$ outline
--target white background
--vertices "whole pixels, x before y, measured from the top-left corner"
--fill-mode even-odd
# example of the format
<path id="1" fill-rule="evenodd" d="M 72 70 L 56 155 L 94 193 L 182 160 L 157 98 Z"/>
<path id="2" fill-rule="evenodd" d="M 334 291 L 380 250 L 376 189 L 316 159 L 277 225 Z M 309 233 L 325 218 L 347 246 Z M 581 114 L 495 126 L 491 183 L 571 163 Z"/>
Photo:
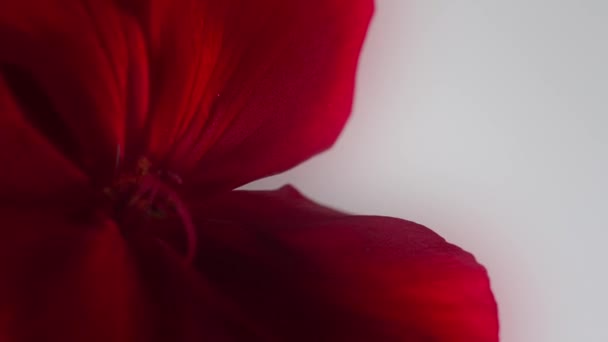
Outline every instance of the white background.
<path id="1" fill-rule="evenodd" d="M 608 1 L 598 0 L 493 0 L 378 0 L 376 15 L 361 59 L 354 115 L 336 146 L 330 151 L 279 177 L 260 181 L 249 188 L 273 188 L 290 181 L 305 193 L 320 202 L 351 212 L 396 216 L 426 224 L 448 239 L 474 253 L 489 270 L 500 309 L 502 342 L 608 342 L 608 35 Z"/>

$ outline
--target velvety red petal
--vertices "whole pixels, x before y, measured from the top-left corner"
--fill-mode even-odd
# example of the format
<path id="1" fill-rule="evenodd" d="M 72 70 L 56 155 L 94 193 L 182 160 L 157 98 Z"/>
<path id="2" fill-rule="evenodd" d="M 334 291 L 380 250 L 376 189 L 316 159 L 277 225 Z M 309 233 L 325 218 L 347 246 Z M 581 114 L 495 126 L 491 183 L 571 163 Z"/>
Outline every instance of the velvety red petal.
<path id="1" fill-rule="evenodd" d="M 124 156 L 126 141 L 126 130 L 132 126 L 141 128 L 144 114 L 147 110 L 147 58 L 142 35 L 136 23 L 109 1 L 57 0 L 24 0 L 20 1 L 1 1 L 0 9 L 0 74 L 15 97 L 28 121 L 67 157 L 88 174 L 111 176 L 116 164 L 117 156 Z"/>
<path id="2" fill-rule="evenodd" d="M 38 341 L 76 342 L 139 341 L 232 341 L 236 338 L 255 335 L 230 300 L 220 295 L 197 272 L 182 263 L 181 259 L 149 235 L 139 235 L 134 231 L 125 239 L 113 222 L 104 218 L 88 219 L 75 214 L 70 205 L 47 206 L 36 208 L 3 207 L 0 211 L 3 226 L 0 230 L 0 338 L 5 342 Z"/>
<path id="3" fill-rule="evenodd" d="M 450 244 L 429 229 L 411 222 L 385 217 L 347 215 L 318 205 L 304 198 L 292 188 L 287 187 L 278 191 L 262 192 L 237 191 L 225 195 L 210 204 L 198 206 L 196 220 L 201 233 L 199 253 L 196 266 L 204 277 L 238 303 L 262 330 L 280 341 L 444 341 L 483 342 L 498 341 L 497 309 L 485 269 L 479 265 L 472 255 Z"/>
<path id="4" fill-rule="evenodd" d="M 252 180 L 288 169 L 328 147 L 334 142 L 350 114 L 358 56 L 373 9 L 373 0 L 263 0 L 259 1 L 239 0 L 214 1 L 208 0 L 152 1 L 120 0 L 125 9 L 139 18 L 149 44 L 151 71 L 151 119 L 148 134 L 148 148 L 158 159 L 167 159 L 169 164 L 202 186 L 205 193 L 236 187 Z"/>
<path id="5" fill-rule="evenodd" d="M 134 162 L 143 155 L 150 157 L 157 166 L 177 171 L 207 193 L 233 188 L 258 178 L 283 171 L 327 148 L 335 141 L 351 111 L 356 67 L 360 50 L 373 9 L 373 0 L 265 0 L 261 1 L 161 0 L 144 1 L 132 0 L 24 0 L 1 2 L 0 10 L 0 71 L 31 124 L 69 159 L 94 178 L 106 181 L 123 165 Z"/>
<path id="6" fill-rule="evenodd" d="M 60 208 L 47 206 L 43 209 L 28 208 L 24 209 L 4 207 L 1 211 L 3 228 L 0 232 L 0 310 L 3 321 L 0 326 L 9 341 L 133 341 L 136 335 L 138 322 L 133 321 L 135 310 L 143 310 L 142 299 L 138 292 L 132 262 L 119 237 L 107 223 L 89 224 L 77 224 L 75 219 L 64 214 Z"/>
<path id="7" fill-rule="evenodd" d="M 0 147 L 0 206 L 7 204 L 37 202 L 53 198 L 61 193 L 79 192 L 86 188 L 85 186 L 87 178 L 54 146 L 32 126 L 23 112 L 2 76 L 0 76 Z M 5 228 L 0 222 L 0 230 Z"/>

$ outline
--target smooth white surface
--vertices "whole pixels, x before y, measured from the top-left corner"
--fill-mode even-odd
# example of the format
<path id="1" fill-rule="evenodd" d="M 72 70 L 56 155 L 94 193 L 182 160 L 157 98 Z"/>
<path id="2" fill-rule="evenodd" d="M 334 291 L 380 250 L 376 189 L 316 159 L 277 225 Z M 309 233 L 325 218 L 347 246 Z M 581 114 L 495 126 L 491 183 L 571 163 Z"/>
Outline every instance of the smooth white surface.
<path id="1" fill-rule="evenodd" d="M 354 115 L 336 146 L 330 151 L 283 175 L 257 182 L 248 188 L 274 188 L 288 181 L 298 186 L 304 193 L 321 202 L 351 212 L 396 216 L 426 224 L 451 241 L 474 253 L 489 270 L 500 309 L 502 342 L 608 342 L 608 129 L 608 1 L 580 0 L 549 1 L 377 0 L 377 11 L 361 62 Z"/>

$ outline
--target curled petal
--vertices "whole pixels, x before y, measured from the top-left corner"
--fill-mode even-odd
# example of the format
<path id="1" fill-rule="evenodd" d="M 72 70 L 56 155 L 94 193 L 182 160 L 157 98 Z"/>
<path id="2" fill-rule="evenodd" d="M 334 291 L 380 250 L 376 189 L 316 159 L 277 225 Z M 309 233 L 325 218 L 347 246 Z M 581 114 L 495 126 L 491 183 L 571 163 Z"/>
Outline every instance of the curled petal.
<path id="1" fill-rule="evenodd" d="M 231 192 L 210 204 L 198 206 L 201 243 L 197 266 L 202 275 L 237 301 L 264 331 L 271 331 L 278 340 L 299 341 L 450 341 L 485 342 L 498 341 L 497 310 L 485 269 L 477 263 L 472 255 L 450 244 L 427 228 L 411 222 L 383 217 L 347 215 L 318 205 L 304 198 L 292 188 L 287 187 L 275 192 Z"/>

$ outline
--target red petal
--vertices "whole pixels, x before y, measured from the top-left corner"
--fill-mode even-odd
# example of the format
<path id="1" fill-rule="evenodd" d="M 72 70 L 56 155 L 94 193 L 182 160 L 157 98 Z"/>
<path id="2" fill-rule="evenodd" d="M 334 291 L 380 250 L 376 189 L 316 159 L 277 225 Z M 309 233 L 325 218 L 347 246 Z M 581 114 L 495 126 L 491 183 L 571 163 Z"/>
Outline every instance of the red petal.
<path id="1" fill-rule="evenodd" d="M 78 224 L 57 207 L 41 209 L 30 208 L 26 210 L 4 207 L 1 211 L 3 226 L 0 232 L 0 312 L 5 319 L 0 325 L 11 341 L 133 341 L 139 323 L 133 319 L 137 309 L 142 297 L 137 291 L 137 282 L 133 270 L 132 261 L 116 233 L 107 223 L 91 224 Z"/>
<path id="2" fill-rule="evenodd" d="M 2 2 L 0 9 L 0 71 L 17 97 L 29 119 L 64 154 L 91 175 L 108 177 L 112 175 L 118 162 L 133 161 L 146 154 L 176 171 L 188 172 L 193 183 L 200 183 L 206 192 L 232 188 L 258 178 L 283 171 L 327 148 L 335 141 L 351 111 L 356 64 L 373 8 L 372 0 L 265 0 L 261 1 L 161 0 L 144 1 L 132 0 L 101 1 L 91 0 L 24 0 Z"/>
<path id="3" fill-rule="evenodd" d="M 327 148 L 335 141 L 351 111 L 355 71 L 360 50 L 373 9 L 373 0 L 263 0 L 259 1 L 239 0 L 214 1 L 210 0 L 151 1 L 121 0 L 141 21 L 149 43 L 152 69 L 151 115 L 149 149 L 160 158 L 168 158 L 179 171 L 191 171 L 190 175 L 203 185 L 206 192 L 238 186 L 258 178 L 286 170 Z"/>
<path id="4" fill-rule="evenodd" d="M 291 187 L 272 192 L 231 192 L 211 204 L 198 206 L 198 223 L 202 234 L 197 266 L 204 277 L 237 301 L 263 331 L 269 332 L 282 341 L 460 341 L 474 342 L 498 341 L 497 310 L 485 269 L 478 264 L 472 255 L 449 243 L 428 229 L 414 223 L 391 218 L 347 215 L 320 206 L 304 198 Z"/>
<path id="5" fill-rule="evenodd" d="M 111 176 L 116 164 L 117 152 L 124 149 L 126 144 L 125 131 L 129 125 L 141 124 L 142 116 L 147 110 L 147 64 L 143 38 L 135 23 L 108 1 L 58 0 L 25 0 L 21 1 L 2 1 L 0 7 L 0 73 L 16 96 L 29 122 L 38 129 L 69 158 L 89 174 Z M 132 114 L 127 121 L 126 113 Z"/>
<path id="6" fill-rule="evenodd" d="M 4 341 L 55 341 L 59 342 L 104 341 L 225 341 L 229 336 L 236 337 L 247 332 L 248 325 L 240 320 L 238 312 L 192 269 L 186 268 L 173 253 L 151 238 L 135 234 L 130 236 L 128 245 L 112 221 L 102 219 L 87 221 L 71 214 L 69 208 L 60 205 L 53 207 L 20 209 L 16 207 L 0 209 L 3 222 L 0 231 L 0 338 Z"/>
<path id="7" fill-rule="evenodd" d="M 0 205 L 8 203 L 13 204 L 17 202 L 30 203 L 52 198 L 61 192 L 74 191 L 85 189 L 86 177 L 76 168 L 29 123 L 15 99 L 13 93 L 9 91 L 5 81 L 0 74 L 0 147 L 0 195 Z"/>

